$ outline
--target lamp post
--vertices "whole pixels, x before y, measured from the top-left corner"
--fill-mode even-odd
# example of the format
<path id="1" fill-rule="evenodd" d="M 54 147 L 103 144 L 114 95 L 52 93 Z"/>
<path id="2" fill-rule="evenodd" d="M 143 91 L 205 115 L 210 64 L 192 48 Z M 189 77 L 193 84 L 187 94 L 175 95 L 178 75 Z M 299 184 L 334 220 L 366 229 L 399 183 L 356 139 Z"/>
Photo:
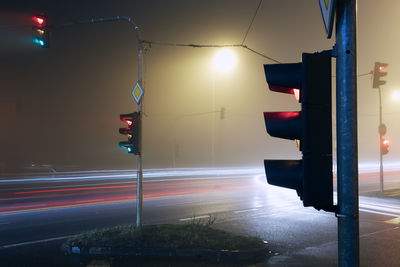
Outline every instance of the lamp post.
<path id="1" fill-rule="evenodd" d="M 216 80 L 217 72 L 222 73 L 226 73 L 230 71 L 236 64 L 236 57 L 232 50 L 224 48 L 226 49 L 219 50 L 215 57 L 213 62 L 214 64 L 214 69 L 217 71 L 213 73 L 212 90 L 213 90 L 212 95 L 212 132 L 211 147 L 212 161 L 212 165 L 216 164 L 215 163 L 215 121 L 216 105 L 216 92 L 215 94 Z M 220 112 L 222 115 L 222 108 Z"/>

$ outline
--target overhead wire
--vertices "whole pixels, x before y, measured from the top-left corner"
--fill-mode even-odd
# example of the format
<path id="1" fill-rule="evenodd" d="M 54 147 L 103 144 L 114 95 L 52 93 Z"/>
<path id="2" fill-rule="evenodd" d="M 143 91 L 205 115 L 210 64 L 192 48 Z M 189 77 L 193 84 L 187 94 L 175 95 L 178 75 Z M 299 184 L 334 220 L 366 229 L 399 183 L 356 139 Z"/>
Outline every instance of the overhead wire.
<path id="1" fill-rule="evenodd" d="M 252 19 L 245 35 L 241 44 L 243 45 L 246 39 L 249 32 L 254 21 L 260 7 L 262 2 L 262 0 L 260 0 L 257 7 L 255 11 Z"/>
<path id="2" fill-rule="evenodd" d="M 277 63 L 283 63 L 271 57 L 265 55 L 245 45 L 241 44 L 224 44 L 220 45 L 216 44 L 202 44 L 184 43 L 180 43 L 162 42 L 158 42 L 145 40 L 141 40 L 143 44 L 148 44 L 151 48 L 151 45 L 170 46 L 183 47 L 204 48 L 212 48 L 233 47 L 240 47 L 250 51 L 258 55 Z"/>
<path id="3" fill-rule="evenodd" d="M 259 52 L 251 48 L 244 44 L 245 41 L 251 29 L 253 23 L 257 15 L 259 9 L 262 3 L 262 0 L 260 0 L 254 13 L 248 28 L 243 39 L 241 44 L 225 44 L 221 45 L 215 44 L 204 44 L 184 43 L 162 42 L 158 42 L 146 40 L 141 40 L 142 43 L 149 45 L 150 48 L 152 46 L 150 45 L 170 46 L 183 47 L 204 48 L 212 48 L 233 47 L 240 47 L 245 49 L 260 56 L 272 61 L 276 63 L 283 63 L 273 58 Z"/>

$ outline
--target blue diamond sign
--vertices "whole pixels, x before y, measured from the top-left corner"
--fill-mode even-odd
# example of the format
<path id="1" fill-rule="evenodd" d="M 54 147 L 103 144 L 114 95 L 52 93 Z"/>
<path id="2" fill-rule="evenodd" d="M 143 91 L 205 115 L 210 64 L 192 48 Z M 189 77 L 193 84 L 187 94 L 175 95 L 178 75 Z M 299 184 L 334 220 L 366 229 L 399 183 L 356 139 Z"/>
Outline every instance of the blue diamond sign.
<path id="1" fill-rule="evenodd" d="M 139 104 L 144 92 L 139 82 L 138 80 L 134 87 L 132 91 L 132 95 L 137 104 L 139 105 Z"/>

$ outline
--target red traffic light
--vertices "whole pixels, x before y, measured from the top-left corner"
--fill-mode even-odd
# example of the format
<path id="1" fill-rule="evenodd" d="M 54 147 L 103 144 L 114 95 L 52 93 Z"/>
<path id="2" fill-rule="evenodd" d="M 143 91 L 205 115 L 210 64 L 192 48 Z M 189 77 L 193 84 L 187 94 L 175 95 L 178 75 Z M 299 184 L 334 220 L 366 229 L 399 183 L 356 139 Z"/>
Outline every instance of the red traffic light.
<path id="1" fill-rule="evenodd" d="M 385 139 L 383 139 L 383 143 L 382 141 L 383 145 L 384 145 L 388 146 L 389 144 L 389 140 Z"/>
<path id="2" fill-rule="evenodd" d="M 130 126 L 134 124 L 136 124 L 139 119 L 139 115 L 136 111 L 135 113 L 125 114 L 121 114 L 120 116 L 120 120 L 128 124 L 128 126 Z"/>
<path id="3" fill-rule="evenodd" d="M 382 155 L 388 154 L 389 150 L 388 151 L 389 143 L 390 143 L 388 139 L 384 138 L 382 138 L 381 141 L 381 151 Z"/>
<path id="4" fill-rule="evenodd" d="M 133 124 L 133 121 L 129 119 L 123 118 L 121 116 L 121 121 L 125 122 L 126 123 L 130 126 Z"/>
<path id="5" fill-rule="evenodd" d="M 46 25 L 46 19 L 45 15 L 34 15 L 33 18 L 32 18 L 36 26 L 41 27 L 45 27 Z"/>
<path id="6" fill-rule="evenodd" d="M 128 153 L 132 153 L 136 155 L 140 154 L 139 144 L 140 126 L 140 115 L 137 111 L 133 113 L 125 114 L 121 114 L 120 116 L 120 120 L 126 123 L 127 123 L 128 127 L 120 128 L 119 129 L 119 133 L 125 135 L 127 135 L 128 139 L 128 141 L 123 141 L 119 143 L 120 146 L 128 151 Z"/>

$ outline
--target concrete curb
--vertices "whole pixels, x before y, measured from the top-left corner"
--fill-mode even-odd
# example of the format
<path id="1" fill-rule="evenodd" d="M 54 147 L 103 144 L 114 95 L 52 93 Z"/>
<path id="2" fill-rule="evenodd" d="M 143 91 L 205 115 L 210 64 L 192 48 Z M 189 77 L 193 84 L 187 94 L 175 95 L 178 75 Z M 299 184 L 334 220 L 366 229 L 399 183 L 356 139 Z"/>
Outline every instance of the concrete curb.
<path id="1" fill-rule="evenodd" d="M 221 262 L 257 262 L 265 260 L 270 254 L 268 248 L 253 249 L 242 251 L 229 251 L 221 250 L 223 251 L 203 250 L 179 249 L 169 249 L 157 248 L 153 249 L 145 248 L 120 248 L 102 247 L 82 248 L 66 245 L 60 247 L 64 254 L 69 255 L 77 255 L 87 257 L 103 257 L 126 256 L 141 257 L 180 258 Z"/>

